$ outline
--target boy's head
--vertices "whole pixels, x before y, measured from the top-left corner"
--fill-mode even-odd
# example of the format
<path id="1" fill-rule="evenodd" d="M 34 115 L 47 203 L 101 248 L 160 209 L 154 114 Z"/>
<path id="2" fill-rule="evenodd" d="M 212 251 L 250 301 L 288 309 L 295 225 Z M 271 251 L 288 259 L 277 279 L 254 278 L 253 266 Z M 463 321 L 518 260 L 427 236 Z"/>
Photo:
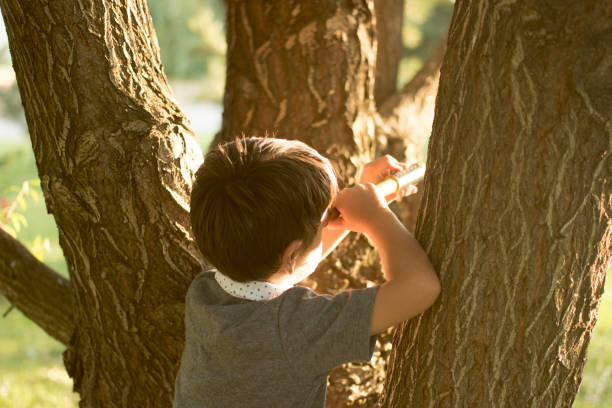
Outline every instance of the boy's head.
<path id="1" fill-rule="evenodd" d="M 191 196 L 191 224 L 195 239 L 205 259 L 223 273 L 235 281 L 266 280 L 280 269 L 283 254 L 290 244 L 297 240 L 301 241 L 300 250 L 305 251 L 311 247 L 320 229 L 322 215 L 334 200 L 337 189 L 336 179 L 330 162 L 316 151 L 302 142 L 270 138 L 242 138 L 222 145 L 207 154 L 202 165 L 197 172 Z"/>

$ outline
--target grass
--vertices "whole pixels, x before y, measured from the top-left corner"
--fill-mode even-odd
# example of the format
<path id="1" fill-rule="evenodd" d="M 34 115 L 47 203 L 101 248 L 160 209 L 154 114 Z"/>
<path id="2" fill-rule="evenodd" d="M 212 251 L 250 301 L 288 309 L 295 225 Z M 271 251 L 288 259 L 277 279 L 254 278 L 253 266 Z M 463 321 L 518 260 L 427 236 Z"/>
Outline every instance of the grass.
<path id="1" fill-rule="evenodd" d="M 64 346 L 49 336 L 15 308 L 5 318 L 1 317 L 10 307 L 7 299 L 0 297 L 0 408 L 76 408 L 78 404 L 78 395 L 72 392 L 72 381 L 66 373 L 61 359 Z M 574 408 L 589 408 L 612 407 L 612 285 L 608 279 L 600 307 L 598 319 L 588 351 L 588 359 L 584 372 L 583 379 Z M 66 264 L 57 241 L 57 231 L 53 217 L 47 214 L 42 200 L 36 203 L 29 200 L 23 213 L 29 222 L 29 226 L 19 231 L 18 239 L 29 247 L 38 236 L 50 237 L 50 245 L 44 252 L 44 261 L 61 274 L 67 276 Z M 20 185 L 23 181 L 38 178 L 36 168 L 29 143 L 0 144 L 0 194 L 10 185 Z M 206 146 L 207 140 L 200 139 L 201 146 Z"/>
<path id="2" fill-rule="evenodd" d="M 36 408 L 41 407 L 76 408 L 78 404 L 78 394 L 72 393 L 72 381 L 67 374 L 62 362 L 63 345 L 52 338 L 15 308 L 6 317 L 0 320 L 0 408 Z M 0 296 L 0 312 L 7 310 L 9 306 L 8 300 Z"/>
<path id="3" fill-rule="evenodd" d="M 587 353 L 587 363 L 584 370 L 582 382 L 576 400 L 574 404 L 574 408 L 593 408 L 612 407 L 612 282 L 612 268 L 609 268 L 604 293 L 601 300 L 597 323 L 596 323 Z"/>

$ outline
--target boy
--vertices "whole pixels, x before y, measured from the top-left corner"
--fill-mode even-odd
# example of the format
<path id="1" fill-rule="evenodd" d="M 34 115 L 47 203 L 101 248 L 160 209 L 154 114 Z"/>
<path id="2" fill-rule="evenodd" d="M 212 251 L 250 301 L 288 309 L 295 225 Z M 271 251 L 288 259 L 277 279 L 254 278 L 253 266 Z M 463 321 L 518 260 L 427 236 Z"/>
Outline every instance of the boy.
<path id="1" fill-rule="evenodd" d="M 191 284 L 186 297 L 185 312 L 186 342 L 175 386 L 175 407 L 324 407 L 327 376 L 333 368 L 346 362 L 371 360 L 378 333 L 426 310 L 436 299 L 440 290 L 438 278 L 424 251 L 388 208 L 387 203 L 374 186 L 390 171 L 402 169 L 403 165 L 387 156 L 365 166 L 359 185 L 337 192 L 336 179 L 329 161 L 302 142 L 268 138 L 245 138 L 225 144 L 208 153 L 196 175 L 191 198 L 191 223 L 196 242 L 205 258 L 214 269 L 200 273 Z M 349 230 L 365 233 L 380 253 L 386 282 L 379 286 L 343 292 L 335 296 L 318 294 L 308 288 L 294 285 L 312 273 L 321 259 L 335 247 Z M 327 220 L 327 211 L 334 206 L 340 211 L 340 218 Z"/>

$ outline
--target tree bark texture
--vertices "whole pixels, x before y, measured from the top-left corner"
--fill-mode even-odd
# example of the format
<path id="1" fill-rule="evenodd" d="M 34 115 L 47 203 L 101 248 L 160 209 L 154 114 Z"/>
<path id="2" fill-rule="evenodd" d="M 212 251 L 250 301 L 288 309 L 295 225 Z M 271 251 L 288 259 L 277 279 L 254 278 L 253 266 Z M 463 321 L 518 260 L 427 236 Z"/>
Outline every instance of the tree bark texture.
<path id="1" fill-rule="evenodd" d="M 376 106 L 380 108 L 385 101 L 396 92 L 397 88 L 396 83 L 403 45 L 402 40 L 402 28 L 404 9 L 404 0 L 378 0 L 374 2 L 375 6 L 377 50 L 375 84 L 375 98 Z"/>
<path id="2" fill-rule="evenodd" d="M 227 72 L 222 129 L 213 144 L 245 134 L 254 135 L 273 134 L 277 137 L 302 140 L 333 159 L 343 182 L 354 181 L 356 167 L 370 160 L 374 153 L 374 65 L 376 57 L 373 16 L 373 2 L 367 0 L 306 2 L 302 1 L 252 1 L 228 0 L 227 5 Z"/>
<path id="3" fill-rule="evenodd" d="M 429 148 L 424 198 L 415 233 L 442 279 L 442 294 L 432 309 L 396 330 L 382 407 L 570 407 L 577 393 L 611 255 L 612 239 L 612 161 L 611 157 L 612 133 L 612 3 L 592 0 L 577 2 L 457 1 L 451 25 Z"/>
<path id="4" fill-rule="evenodd" d="M 188 284 L 200 268 L 199 255 L 191 237 L 188 214 L 192 178 L 203 157 L 186 120 L 176 104 L 163 74 L 157 44 L 145 1 L 57 0 L 51 2 L 0 0 L 9 38 L 10 48 L 47 208 L 56 220 L 61 245 L 68 264 L 72 289 L 70 297 L 52 300 L 72 305 L 75 327 L 63 359 L 84 407 L 146 407 L 171 405 L 174 383 L 184 339 L 183 319 L 184 297 Z"/>
<path id="5" fill-rule="evenodd" d="M 72 290 L 70 282 L 34 257 L 27 249 L 11 236 L 0 228 L 0 254 L 11 254 L 9 258 L 4 256 L 0 256 L 0 286 L 2 294 L 16 307 L 54 338 L 64 344 L 69 344 L 74 328 L 74 314 L 72 302 Z"/>

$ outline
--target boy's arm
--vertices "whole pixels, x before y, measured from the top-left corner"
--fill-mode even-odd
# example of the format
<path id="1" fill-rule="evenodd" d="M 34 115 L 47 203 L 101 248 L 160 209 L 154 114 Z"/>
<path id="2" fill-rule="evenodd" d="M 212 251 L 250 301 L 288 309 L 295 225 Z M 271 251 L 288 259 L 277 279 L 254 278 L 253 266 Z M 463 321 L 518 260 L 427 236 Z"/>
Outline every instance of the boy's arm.
<path id="1" fill-rule="evenodd" d="M 388 328 L 422 313 L 434 303 L 438 296 L 441 289 L 438 277 L 426 254 L 418 242 L 404 227 L 391 211 L 389 216 L 380 221 L 378 225 L 370 230 L 367 234 L 380 254 L 383 272 L 387 281 L 381 285 L 376 296 L 371 323 L 371 335 L 383 332 Z"/>
<path id="2" fill-rule="evenodd" d="M 378 183 L 385 179 L 390 173 L 400 171 L 406 168 L 406 164 L 398 162 L 396 159 L 389 155 L 385 155 L 365 165 L 362 170 L 359 183 L 361 184 L 370 183 Z M 350 230 L 331 229 L 326 226 L 322 232 L 322 258 L 324 258 L 335 249 L 338 244 L 347 236 Z M 410 188 L 391 196 L 385 197 L 387 202 L 392 201 L 400 197 L 416 193 L 416 187 L 411 186 Z"/>
<path id="3" fill-rule="evenodd" d="M 377 191 L 375 185 L 371 184 L 363 184 L 341 191 L 336 202 L 336 207 L 343 217 L 329 222 L 329 228 L 340 228 L 363 232 L 369 237 L 380 254 L 386 282 L 380 286 L 376 295 L 371 322 L 370 334 L 374 335 L 421 313 L 432 305 L 440 293 L 440 282 L 426 254 L 418 243 L 389 209 L 384 199 Z"/>

